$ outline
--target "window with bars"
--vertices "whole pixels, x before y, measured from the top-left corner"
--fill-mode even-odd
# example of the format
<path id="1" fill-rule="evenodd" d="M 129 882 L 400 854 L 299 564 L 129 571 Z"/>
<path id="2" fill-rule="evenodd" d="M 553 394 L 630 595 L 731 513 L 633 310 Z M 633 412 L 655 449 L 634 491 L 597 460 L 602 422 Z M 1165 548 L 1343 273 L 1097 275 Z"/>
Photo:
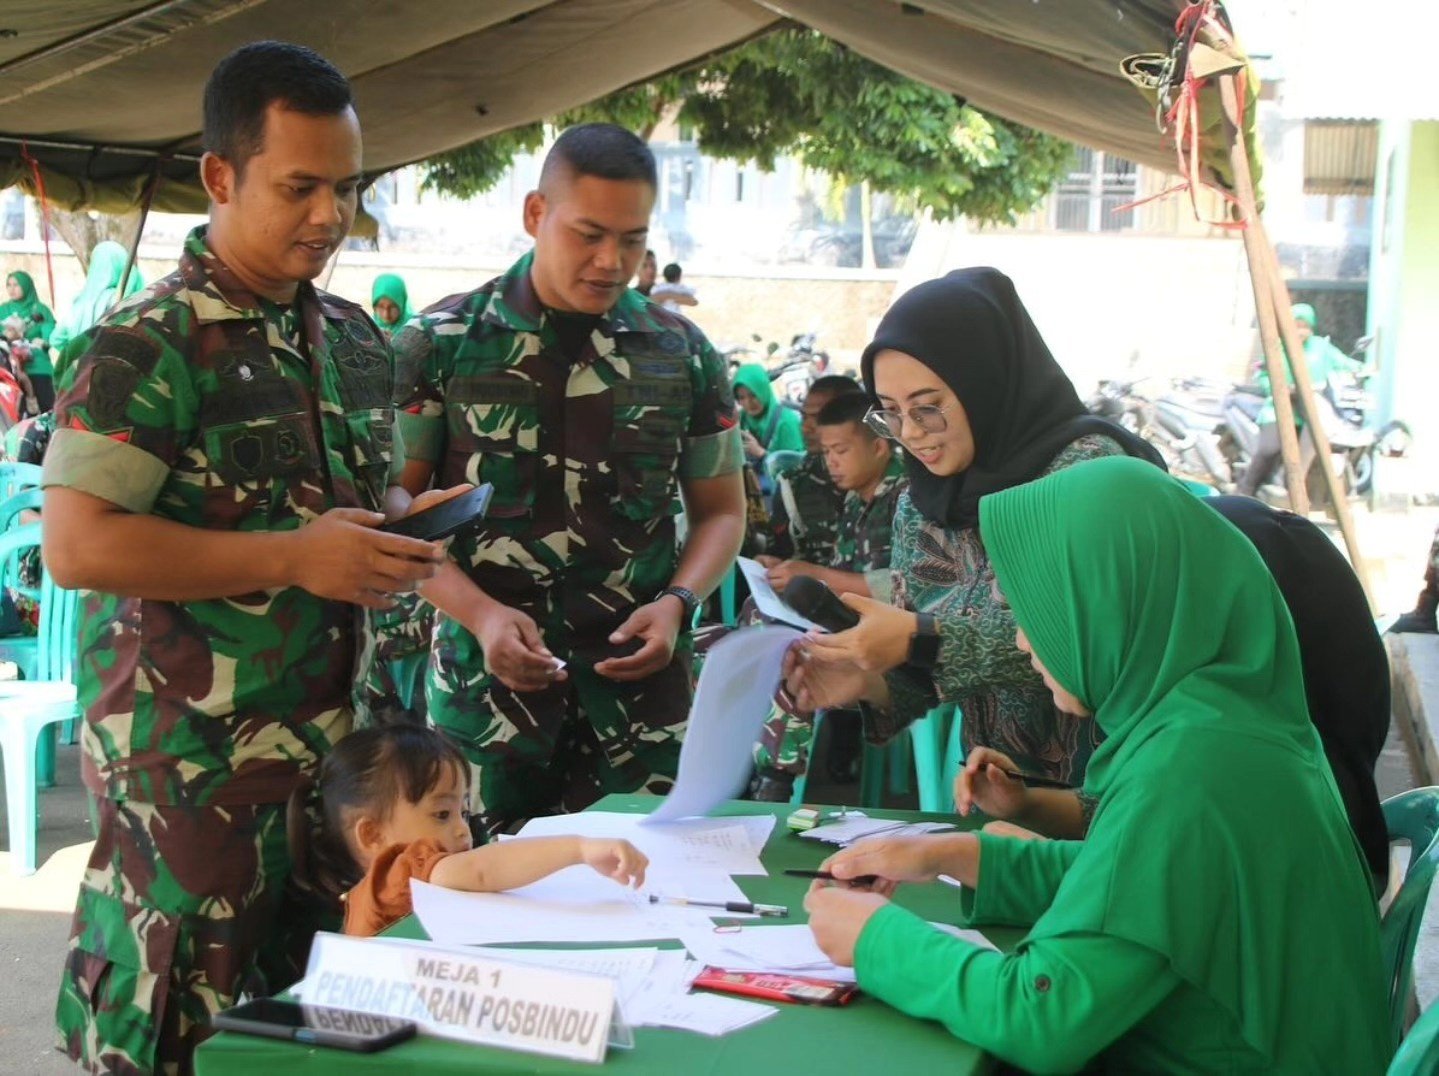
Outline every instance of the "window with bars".
<path id="1" fill-rule="evenodd" d="M 1113 212 L 1119 207 L 1136 200 L 1138 188 L 1137 164 L 1124 158 L 1076 145 L 1074 161 L 1070 172 L 1057 188 L 1052 199 L 1052 227 L 1060 231 L 1101 232 L 1128 230 L 1134 227 L 1134 214 Z"/>

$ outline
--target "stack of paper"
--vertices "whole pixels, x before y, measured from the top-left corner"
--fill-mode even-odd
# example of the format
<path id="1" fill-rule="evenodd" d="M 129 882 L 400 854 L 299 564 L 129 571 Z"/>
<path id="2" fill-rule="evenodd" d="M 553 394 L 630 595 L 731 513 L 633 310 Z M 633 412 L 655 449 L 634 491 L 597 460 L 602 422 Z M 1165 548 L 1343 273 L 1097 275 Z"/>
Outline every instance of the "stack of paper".
<path id="1" fill-rule="evenodd" d="M 648 856 L 652 864 L 664 868 L 712 868 L 730 875 L 764 875 L 768 873 L 760 861 L 759 856 L 777 821 L 773 815 L 686 819 L 669 822 L 642 824 L 646 816 L 614 812 L 587 811 L 575 814 L 550 816 L 533 819 L 522 828 L 519 837 L 571 835 L 628 839 Z"/>
<path id="2" fill-rule="evenodd" d="M 724 1035 L 771 1017 L 778 1011 L 772 1006 L 707 993 L 670 995 L 646 1011 L 644 1024 L 695 1031 L 713 1037 Z"/>
<path id="3" fill-rule="evenodd" d="M 874 819 L 856 811 L 850 811 L 841 819 L 826 822 L 810 830 L 800 833 L 801 837 L 843 847 L 871 837 L 906 837 L 954 829 L 954 824 L 941 822 L 906 822 L 887 819 Z"/>
<path id="4" fill-rule="evenodd" d="M 834 964 L 820 949 L 807 925 L 746 928 L 732 931 L 690 932 L 681 939 L 692 955 L 703 964 L 733 971 L 769 972 L 851 983 L 855 981 L 854 970 Z"/>

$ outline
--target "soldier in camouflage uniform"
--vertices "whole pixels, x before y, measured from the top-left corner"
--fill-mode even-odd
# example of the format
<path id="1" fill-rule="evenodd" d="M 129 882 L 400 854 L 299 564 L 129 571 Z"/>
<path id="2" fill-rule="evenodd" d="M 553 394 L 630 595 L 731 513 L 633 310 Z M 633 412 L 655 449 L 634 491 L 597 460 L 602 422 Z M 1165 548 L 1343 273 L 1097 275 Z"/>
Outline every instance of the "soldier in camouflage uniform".
<path id="1" fill-rule="evenodd" d="M 496 834 L 531 816 L 583 808 L 608 792 L 669 789 L 691 700 L 687 629 L 697 601 L 717 585 L 741 546 L 745 517 L 736 411 L 722 360 L 695 326 L 625 287 L 642 255 L 655 192 L 654 161 L 643 141 L 617 127 L 595 123 L 565 131 L 546 158 L 539 190 L 526 198 L 525 223 L 536 247 L 496 281 L 432 306 L 394 340 L 409 479 L 416 468 L 450 482 L 491 483 L 495 492 L 483 527 L 453 540 L 450 564 L 421 592 L 440 609 L 427 686 L 430 720 L 456 737 L 477 769 L 471 805 L 481 833 Z M 677 556 L 675 523 L 682 493 L 688 521 L 684 550 Z"/>
<path id="2" fill-rule="evenodd" d="M 853 379 L 836 374 L 818 378 L 811 386 L 803 404 L 801 429 L 807 454 L 799 463 L 781 472 L 773 502 L 772 530 L 774 539 L 769 555 L 755 558 L 768 568 L 789 557 L 815 564 L 826 562 L 835 541 L 835 528 L 845 492 L 836 487 L 826 467 L 819 441 L 817 418 L 820 411 L 836 396 L 848 392 L 861 392 L 860 386 Z"/>
<path id="3" fill-rule="evenodd" d="M 835 542 L 824 564 L 787 561 L 769 571 L 770 582 L 780 590 L 797 574 L 816 577 L 837 593 L 855 593 L 886 602 L 891 594 L 891 525 L 898 500 L 908 483 L 888 441 L 877 436 L 863 421 L 871 402 L 862 394 L 844 394 L 830 401 L 818 416 L 820 440 L 829 472 L 837 487 L 845 491 Z M 755 799 L 788 801 L 794 778 L 806 771 L 814 726 L 811 714 L 790 715 L 774 705 L 755 750 L 756 774 Z M 830 711 L 827 719 L 845 719 L 851 715 Z"/>
<path id="4" fill-rule="evenodd" d="M 211 224 L 187 239 L 177 270 L 115 311 L 82 338 L 64 376 L 45 471 L 45 558 L 58 584 L 82 590 L 76 680 L 84 717 L 83 778 L 96 802 L 97 839 L 81 885 L 57 1008 L 60 1047 L 93 1073 L 185 1072 L 213 1014 L 246 989 L 280 988 L 304 966 L 306 913 L 280 907 L 289 868 L 284 801 L 351 724 L 357 650 L 357 602 L 377 609 L 434 572 L 444 554 L 436 545 L 381 533 L 375 525 L 411 507 L 395 480 L 391 361 L 383 338 L 361 308 L 311 287 L 353 220 L 360 169 L 359 131 L 346 80 L 318 55 L 297 47 L 260 42 L 222 60 L 206 88 L 204 178 L 213 201 Z"/>

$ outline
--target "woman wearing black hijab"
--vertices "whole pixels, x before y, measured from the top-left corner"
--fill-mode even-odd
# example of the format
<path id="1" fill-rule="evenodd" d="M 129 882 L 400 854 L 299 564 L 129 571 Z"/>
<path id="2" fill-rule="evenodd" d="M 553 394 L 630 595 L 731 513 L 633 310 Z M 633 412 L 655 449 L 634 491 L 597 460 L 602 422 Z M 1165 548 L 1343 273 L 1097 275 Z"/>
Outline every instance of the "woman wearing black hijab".
<path id="1" fill-rule="evenodd" d="M 805 641 L 801 657 L 790 660 L 788 684 L 801 706 L 833 707 L 864 700 L 866 736 L 875 743 L 886 742 L 941 701 L 960 704 L 965 742 L 998 748 L 1029 772 L 1071 781 L 1082 772 L 1099 733 L 1091 720 L 1058 719 L 1051 695 L 1014 643 L 1016 623 L 999 592 L 977 528 L 979 498 L 1086 460 L 1129 453 L 1163 466 L 1151 445 L 1087 411 L 1047 348 L 1007 277 L 992 268 L 973 268 L 922 284 L 901 297 L 884 317 L 862 360 L 863 382 L 877 405 L 867 421 L 903 446 L 911 486 L 897 507 L 893 530 L 894 605 L 845 598 L 863 619 L 857 629 Z"/>

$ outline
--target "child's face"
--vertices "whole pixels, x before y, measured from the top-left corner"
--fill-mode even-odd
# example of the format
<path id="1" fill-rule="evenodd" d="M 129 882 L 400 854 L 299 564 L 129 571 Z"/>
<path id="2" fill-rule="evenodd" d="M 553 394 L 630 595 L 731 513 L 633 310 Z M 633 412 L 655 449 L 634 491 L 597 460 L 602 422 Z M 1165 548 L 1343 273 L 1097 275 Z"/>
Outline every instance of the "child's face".
<path id="1" fill-rule="evenodd" d="M 424 839 L 436 840 L 448 853 L 462 852 L 472 848 L 472 839 L 468 821 L 468 791 L 464 776 L 456 767 L 449 767 L 440 779 L 418 803 L 408 803 L 401 798 L 384 821 L 377 823 L 379 840 L 375 853 L 394 844 L 405 844 Z"/>

